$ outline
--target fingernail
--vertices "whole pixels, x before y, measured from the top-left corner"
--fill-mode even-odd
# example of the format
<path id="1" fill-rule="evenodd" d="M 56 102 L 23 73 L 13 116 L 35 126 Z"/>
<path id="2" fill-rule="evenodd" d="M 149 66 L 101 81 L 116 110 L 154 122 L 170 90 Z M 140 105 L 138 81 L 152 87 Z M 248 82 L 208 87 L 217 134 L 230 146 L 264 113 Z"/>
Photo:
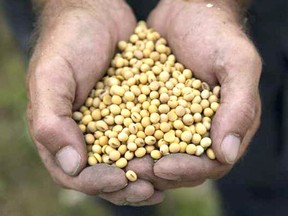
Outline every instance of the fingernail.
<path id="1" fill-rule="evenodd" d="M 60 150 L 57 152 L 56 157 L 58 163 L 66 174 L 71 175 L 75 175 L 79 169 L 80 163 L 81 158 L 79 154 L 75 149 L 76 148 L 69 146 L 65 146 L 67 147 L 64 147 Z"/>
<path id="2" fill-rule="evenodd" d="M 227 135 L 222 142 L 221 147 L 221 149 L 227 163 L 231 164 L 235 164 L 234 163 L 237 157 L 241 142 L 240 138 L 239 136 L 230 134 L 231 135 Z"/>

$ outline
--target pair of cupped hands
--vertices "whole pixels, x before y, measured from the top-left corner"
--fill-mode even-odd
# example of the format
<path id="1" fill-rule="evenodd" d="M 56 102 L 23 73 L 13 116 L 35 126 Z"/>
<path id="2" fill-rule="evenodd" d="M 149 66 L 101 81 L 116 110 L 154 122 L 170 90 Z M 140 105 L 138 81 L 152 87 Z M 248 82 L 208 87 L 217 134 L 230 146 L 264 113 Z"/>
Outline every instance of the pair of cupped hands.
<path id="1" fill-rule="evenodd" d="M 29 67 L 29 72 L 27 81 L 29 102 L 28 107 L 28 116 L 30 132 L 45 165 L 55 182 L 65 188 L 73 189 L 92 195 L 99 195 L 110 202 L 120 205 L 151 205 L 159 203 L 164 199 L 163 190 L 181 187 L 191 187 L 202 184 L 206 179 L 216 179 L 226 175 L 244 153 L 259 125 L 260 105 L 258 86 L 261 69 L 261 60 L 253 44 L 242 30 L 241 17 L 238 10 L 240 6 L 229 1 L 213 1 L 213 5 L 207 5 L 207 1 L 195 0 L 162 0 L 149 16 L 148 25 L 162 34 L 166 39 L 180 63 L 193 70 L 195 76 L 211 85 L 221 84 L 221 105 L 213 120 L 211 131 L 213 148 L 218 160 L 210 160 L 205 156 L 199 157 L 183 154 L 170 154 L 155 162 L 148 156 L 130 161 L 127 168 L 136 171 L 139 179 L 135 182 L 127 182 L 124 170 L 105 164 L 99 164 L 87 168 L 87 152 L 82 133 L 71 117 L 73 112 L 82 105 L 95 84 L 104 74 L 115 52 L 118 40 L 127 40 L 137 23 L 132 11 L 123 0 L 105 1 L 101 0 L 65 1 L 48 0 L 39 20 L 39 37 Z"/>

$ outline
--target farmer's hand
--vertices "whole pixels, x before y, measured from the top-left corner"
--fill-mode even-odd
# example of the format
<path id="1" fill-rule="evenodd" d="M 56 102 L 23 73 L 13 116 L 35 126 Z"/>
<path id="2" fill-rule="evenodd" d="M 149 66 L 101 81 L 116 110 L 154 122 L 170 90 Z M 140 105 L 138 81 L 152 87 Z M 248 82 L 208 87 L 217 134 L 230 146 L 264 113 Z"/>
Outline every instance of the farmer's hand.
<path id="1" fill-rule="evenodd" d="M 72 110 L 77 110 L 84 102 L 97 80 L 101 78 L 113 56 L 117 41 L 128 38 L 136 24 L 135 19 L 130 9 L 123 0 L 104 1 L 100 0 L 67 1 L 49 0 L 45 7 L 40 20 L 40 36 L 30 63 L 27 82 L 29 99 L 28 112 L 29 125 L 31 134 L 41 157 L 46 167 L 55 181 L 64 187 L 74 189 L 91 195 L 100 194 L 108 200 L 117 204 L 124 204 L 128 202 L 138 205 L 153 204 L 162 200 L 162 193 L 154 191 L 153 185 L 147 181 L 141 180 L 127 185 L 125 174 L 121 169 L 105 164 L 85 168 L 87 161 L 87 152 L 82 133 L 75 122 L 71 119 Z"/>
<path id="2" fill-rule="evenodd" d="M 213 120 L 211 131 L 211 135 L 213 142 L 212 148 L 216 154 L 217 160 L 209 160 L 206 156 L 198 157 L 185 154 L 171 154 L 162 158 L 153 166 L 153 160 L 147 158 L 129 163 L 129 167 L 137 171 L 140 178 L 149 179 L 153 182 L 156 188 L 164 189 L 185 186 L 193 186 L 201 183 L 208 179 L 219 178 L 226 174 L 244 153 L 248 146 L 259 125 L 260 109 L 260 102 L 258 90 L 259 79 L 261 71 L 261 60 L 253 45 L 241 28 L 240 16 L 238 12 L 238 5 L 228 1 L 178 0 L 162 0 L 150 16 L 148 25 L 161 33 L 167 40 L 178 60 L 193 71 L 196 77 L 207 82 L 212 85 L 221 84 L 221 104 Z M 150 166 L 141 166 L 144 160 L 150 161 Z M 171 180 L 165 182 L 161 179 Z M 153 170 L 155 175 L 151 175 Z"/>

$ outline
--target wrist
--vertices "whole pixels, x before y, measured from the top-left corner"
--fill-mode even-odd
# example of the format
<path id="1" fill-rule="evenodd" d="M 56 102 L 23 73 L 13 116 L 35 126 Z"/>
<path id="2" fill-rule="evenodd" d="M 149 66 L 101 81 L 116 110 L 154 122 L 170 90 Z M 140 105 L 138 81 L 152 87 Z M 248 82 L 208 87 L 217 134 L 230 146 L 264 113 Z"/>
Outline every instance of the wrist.
<path id="1" fill-rule="evenodd" d="M 243 19 L 245 14 L 246 4 L 243 2 L 247 2 L 249 0 L 215 0 L 211 1 L 203 0 L 161 0 L 158 7 L 163 8 L 166 12 L 167 17 L 173 18 L 176 14 L 180 14 L 184 10 L 188 9 L 193 13 L 195 17 L 199 16 L 204 15 L 208 18 L 217 16 L 229 20 L 229 22 L 233 22 L 237 25 L 243 25 Z"/>
<path id="2" fill-rule="evenodd" d="M 133 29 L 136 24 L 136 20 L 130 7 L 127 5 L 125 0 L 115 0 L 111 1 L 101 0 L 84 0 L 80 1 L 76 0 L 47 0 L 41 10 L 41 14 L 38 21 L 40 31 L 41 30 L 50 28 L 56 23 L 65 17 L 70 16 L 75 19 L 79 16 L 88 18 L 92 22 L 86 24 L 91 26 L 93 29 L 93 22 L 97 23 L 101 23 L 103 26 L 103 31 L 108 31 L 113 33 L 117 40 L 122 39 L 127 34 L 132 33 Z M 122 33 L 126 30 L 126 34 Z"/>

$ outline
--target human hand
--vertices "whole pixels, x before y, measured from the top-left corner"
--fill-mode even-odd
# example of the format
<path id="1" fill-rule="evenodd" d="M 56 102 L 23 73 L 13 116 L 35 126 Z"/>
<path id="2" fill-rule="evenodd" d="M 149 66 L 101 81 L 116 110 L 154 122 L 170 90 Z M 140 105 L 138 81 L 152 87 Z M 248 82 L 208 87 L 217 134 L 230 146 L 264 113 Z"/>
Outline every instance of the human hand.
<path id="1" fill-rule="evenodd" d="M 54 180 L 63 187 L 77 190 L 87 194 L 96 195 L 101 194 L 101 196 L 116 204 L 124 204 L 128 202 L 137 205 L 153 204 L 162 200 L 162 193 L 154 191 L 153 185 L 145 180 L 141 180 L 128 184 L 123 170 L 109 165 L 101 164 L 85 168 L 87 163 L 87 151 L 83 136 L 77 125 L 72 119 L 72 110 L 77 110 L 84 102 L 97 80 L 101 78 L 113 56 L 117 41 L 128 38 L 136 24 L 134 16 L 124 1 L 120 0 L 110 1 L 91 0 L 79 1 L 63 1 L 49 0 L 40 19 L 40 36 L 30 63 L 27 82 L 29 102 L 27 112 L 30 132 L 42 159 L 46 167 Z"/>
<path id="2" fill-rule="evenodd" d="M 257 129 L 260 121 L 260 101 L 258 87 L 261 70 L 261 60 L 252 43 L 242 30 L 237 5 L 230 1 L 214 1 L 209 5 L 207 1 L 197 0 L 186 1 L 182 0 L 162 0 L 150 16 L 147 24 L 158 31 L 167 39 L 169 44 L 178 60 L 193 71 L 196 77 L 212 85 L 221 84 L 221 104 L 213 120 L 210 134 L 213 141 L 212 148 L 216 154 L 217 160 L 212 161 L 205 156 L 197 157 L 184 154 L 171 154 L 162 158 L 154 164 L 152 160 L 148 158 L 134 160 L 129 163 L 128 168 L 137 170 L 139 178 L 148 179 L 159 189 L 164 189 L 187 186 L 192 186 L 203 183 L 207 179 L 214 179 L 219 178 L 229 172 L 234 165 L 244 153 Z M 149 162 L 142 165 L 145 160 Z"/>

